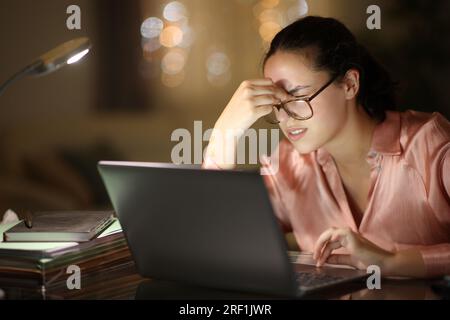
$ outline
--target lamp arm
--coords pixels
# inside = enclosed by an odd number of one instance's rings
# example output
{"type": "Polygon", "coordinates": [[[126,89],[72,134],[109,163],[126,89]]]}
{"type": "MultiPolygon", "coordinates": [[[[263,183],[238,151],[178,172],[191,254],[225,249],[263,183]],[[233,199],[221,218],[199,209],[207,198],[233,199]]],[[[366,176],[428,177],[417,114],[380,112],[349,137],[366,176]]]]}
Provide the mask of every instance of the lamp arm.
{"type": "Polygon", "coordinates": [[[15,74],[6,81],[0,86],[0,97],[6,89],[8,87],[13,83],[22,78],[25,76],[33,74],[42,64],[43,63],[41,60],[37,60],[37,61],[27,66],[20,71],[15,74]]]}

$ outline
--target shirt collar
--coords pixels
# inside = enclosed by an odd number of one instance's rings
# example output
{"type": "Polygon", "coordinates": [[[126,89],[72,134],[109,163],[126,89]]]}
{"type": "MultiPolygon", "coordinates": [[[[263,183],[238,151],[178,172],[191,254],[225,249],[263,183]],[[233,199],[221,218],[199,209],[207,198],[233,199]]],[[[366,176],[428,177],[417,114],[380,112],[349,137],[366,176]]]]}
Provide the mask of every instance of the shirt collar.
{"type": "MultiPolygon", "coordinates": [[[[385,120],[377,125],[374,130],[372,140],[372,144],[367,158],[375,158],[378,154],[393,156],[400,155],[402,152],[400,141],[401,127],[401,120],[399,112],[387,111],[385,120]]],[[[332,156],[323,148],[317,149],[317,160],[319,164],[323,166],[332,156]]]]}
{"type": "Polygon", "coordinates": [[[376,126],[373,135],[372,142],[371,151],[385,155],[392,155],[390,156],[400,155],[402,151],[400,142],[401,126],[400,112],[386,111],[386,119],[381,123],[376,126]]]}

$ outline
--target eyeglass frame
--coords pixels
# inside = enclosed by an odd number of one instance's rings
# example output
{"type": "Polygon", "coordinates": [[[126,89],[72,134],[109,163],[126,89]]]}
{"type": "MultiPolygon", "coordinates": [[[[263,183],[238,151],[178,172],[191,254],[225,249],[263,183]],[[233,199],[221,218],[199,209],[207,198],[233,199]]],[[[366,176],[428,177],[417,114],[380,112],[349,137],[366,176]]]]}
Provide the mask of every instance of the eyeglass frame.
{"type": "MultiPolygon", "coordinates": [[[[310,103],[314,98],[318,95],[330,85],[338,78],[338,75],[335,75],[326,83],[319,89],[313,94],[309,96],[304,96],[306,95],[296,97],[283,102],[281,102],[272,106],[273,108],[277,108],[279,112],[281,108],[284,110],[288,116],[294,119],[304,121],[312,118],[314,114],[312,107],[310,103]],[[285,104],[296,101],[304,101],[308,106],[312,114],[308,117],[304,117],[300,118],[295,116],[286,108],[285,109],[285,104]]],[[[272,122],[266,119],[266,121],[272,124],[277,124],[281,122],[277,120],[277,122],[272,122]]]]}

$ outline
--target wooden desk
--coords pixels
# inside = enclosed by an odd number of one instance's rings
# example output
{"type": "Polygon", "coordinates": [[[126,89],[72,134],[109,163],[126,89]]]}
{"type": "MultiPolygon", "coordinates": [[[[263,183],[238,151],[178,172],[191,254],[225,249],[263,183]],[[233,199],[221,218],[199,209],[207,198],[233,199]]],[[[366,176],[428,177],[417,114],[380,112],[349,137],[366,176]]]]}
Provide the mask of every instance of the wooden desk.
{"type": "MultiPolygon", "coordinates": [[[[271,297],[209,289],[197,288],[170,282],[146,280],[137,274],[133,260],[129,254],[127,262],[122,261],[117,267],[108,268],[108,272],[98,271],[84,276],[81,269],[81,289],[67,290],[66,280],[69,275],[62,272],[59,279],[54,279],[45,286],[31,287],[23,285],[19,279],[6,281],[0,279],[0,299],[254,299],[271,297]]],[[[348,294],[342,294],[330,298],[348,300],[375,299],[389,300],[394,299],[414,299],[418,300],[433,299],[439,299],[430,286],[432,282],[421,280],[391,280],[383,279],[381,283],[383,289],[379,290],[358,289],[348,294]]]]}

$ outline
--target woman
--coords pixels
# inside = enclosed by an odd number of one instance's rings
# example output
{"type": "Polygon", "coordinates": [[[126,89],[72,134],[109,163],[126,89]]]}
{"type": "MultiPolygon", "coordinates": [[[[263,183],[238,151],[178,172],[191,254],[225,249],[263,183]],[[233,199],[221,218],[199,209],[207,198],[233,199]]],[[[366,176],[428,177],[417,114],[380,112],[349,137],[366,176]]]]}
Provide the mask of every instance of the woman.
{"type": "MultiPolygon", "coordinates": [[[[262,116],[277,122],[287,139],[281,141],[271,160],[278,160],[279,168],[264,176],[275,212],[285,232],[292,232],[301,250],[311,252],[319,267],[325,263],[348,264],[364,270],[368,265],[379,265],[384,276],[432,277],[450,273],[450,123],[438,113],[428,114],[411,111],[401,112],[389,111],[395,106],[393,84],[388,74],[355,39],[349,30],[335,19],[318,17],[305,17],[286,27],[276,35],[264,60],[264,78],[244,81],[237,90],[215,124],[214,132],[243,132],[262,116]]],[[[232,154],[236,147],[236,141],[225,143],[213,134],[206,153],[204,167],[229,169],[234,166],[221,155],[232,154]]],[[[270,170],[272,161],[264,161],[263,167],[270,170]]]]}

